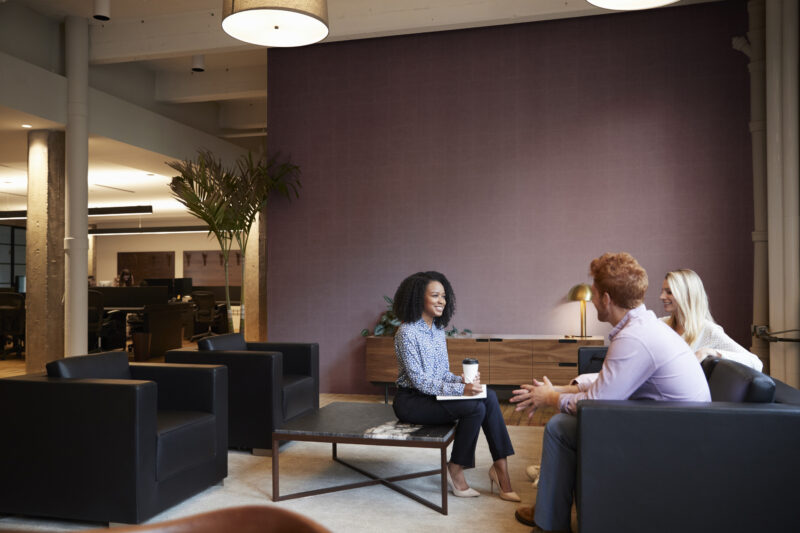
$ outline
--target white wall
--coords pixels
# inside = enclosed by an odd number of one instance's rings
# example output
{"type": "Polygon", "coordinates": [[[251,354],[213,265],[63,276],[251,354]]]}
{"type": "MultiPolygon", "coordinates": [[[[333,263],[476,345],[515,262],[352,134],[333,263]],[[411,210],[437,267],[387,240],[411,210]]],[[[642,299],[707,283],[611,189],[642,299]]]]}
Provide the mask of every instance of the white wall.
{"type": "MultiPolygon", "coordinates": [[[[93,236],[96,249],[96,281],[113,280],[117,273],[117,252],[175,251],[175,277],[183,277],[183,252],[195,250],[219,250],[219,245],[216,239],[199,233],[181,234],[132,235],[118,236],[93,236]]],[[[234,245],[234,250],[239,248],[234,245]]]]}

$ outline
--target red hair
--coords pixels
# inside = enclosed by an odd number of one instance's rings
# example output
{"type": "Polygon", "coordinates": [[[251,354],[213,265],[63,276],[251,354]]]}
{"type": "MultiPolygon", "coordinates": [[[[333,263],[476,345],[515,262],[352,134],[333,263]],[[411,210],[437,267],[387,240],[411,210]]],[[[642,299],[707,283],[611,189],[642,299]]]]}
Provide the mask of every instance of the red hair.
{"type": "Polygon", "coordinates": [[[606,253],[592,261],[590,267],[590,273],[596,286],[600,293],[608,293],[614,303],[622,308],[629,309],[635,308],[642,303],[648,286],[648,278],[645,269],[629,254],[625,252],[619,253],[606,253]]]}

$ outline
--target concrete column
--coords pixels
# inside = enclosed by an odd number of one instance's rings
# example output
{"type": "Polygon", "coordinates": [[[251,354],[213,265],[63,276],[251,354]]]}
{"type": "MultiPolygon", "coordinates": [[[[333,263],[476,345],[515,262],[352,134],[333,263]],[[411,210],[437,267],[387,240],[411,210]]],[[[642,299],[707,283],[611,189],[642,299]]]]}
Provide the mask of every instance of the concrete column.
{"type": "Polygon", "coordinates": [[[266,213],[262,212],[257,218],[252,227],[245,260],[245,278],[242,288],[243,301],[246,309],[245,322],[245,335],[247,340],[253,342],[263,342],[267,340],[267,297],[266,290],[267,268],[266,213]]]}
{"type": "Polygon", "coordinates": [[[65,133],[60,131],[31,131],[28,135],[28,175],[26,257],[27,292],[26,299],[26,372],[30,373],[43,371],[46,363],[64,357],[64,252],[63,248],[64,226],[65,133]]]}
{"type": "MultiPolygon", "coordinates": [[[[786,329],[797,330],[800,326],[800,170],[798,155],[800,140],[798,129],[798,0],[783,0],[782,5],[781,90],[781,138],[783,145],[782,156],[783,246],[784,269],[783,310],[786,329]]],[[[784,375],[786,382],[794,386],[800,385],[800,343],[788,343],[784,349],[784,375]]],[[[796,332],[791,337],[798,337],[796,332]]]]}
{"type": "MultiPolygon", "coordinates": [[[[734,38],[734,47],[747,55],[751,59],[749,64],[751,101],[750,110],[750,128],[752,143],[754,226],[752,237],[754,248],[753,303],[753,326],[769,326],[768,246],[767,231],[766,143],[765,59],[765,9],[764,0],[752,0],[748,2],[749,24],[748,38],[746,43],[734,38]]],[[[764,364],[764,371],[769,374],[769,343],[753,335],[750,351],[756,354],[764,364]]]]}
{"type": "Polygon", "coordinates": [[[66,159],[67,167],[64,251],[66,260],[65,273],[65,329],[66,333],[65,350],[67,356],[86,354],[88,347],[87,315],[88,311],[87,277],[88,273],[88,83],[89,43],[87,18],[67,17],[65,24],[67,93],[66,159]]]}

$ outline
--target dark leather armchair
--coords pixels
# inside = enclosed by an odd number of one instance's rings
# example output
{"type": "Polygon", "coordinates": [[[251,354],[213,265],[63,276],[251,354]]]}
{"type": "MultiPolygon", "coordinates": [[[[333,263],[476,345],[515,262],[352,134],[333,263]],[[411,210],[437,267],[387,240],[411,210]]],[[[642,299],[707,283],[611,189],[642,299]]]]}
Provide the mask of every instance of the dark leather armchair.
{"type": "Polygon", "coordinates": [[[711,403],[626,401],[582,401],[578,405],[577,501],[579,526],[582,533],[607,532],[624,532],[790,531],[797,527],[797,487],[796,472],[800,471],[800,408],[797,390],[757,371],[732,361],[709,358],[703,362],[713,399],[711,403]]]}
{"type": "Polygon", "coordinates": [[[271,453],[273,430],[282,426],[284,422],[319,408],[319,366],[318,343],[266,343],[246,342],[241,334],[228,334],[204,338],[198,341],[198,351],[180,350],[170,350],[166,355],[166,363],[188,363],[225,364],[229,370],[229,444],[231,448],[250,449],[256,454],[271,453]]]}
{"type": "Polygon", "coordinates": [[[0,416],[5,428],[0,444],[0,513],[28,515],[97,522],[139,523],[224,479],[227,474],[227,370],[224,366],[128,364],[126,352],[107,352],[100,354],[63,359],[47,364],[48,375],[30,375],[0,379],[0,416]]]}

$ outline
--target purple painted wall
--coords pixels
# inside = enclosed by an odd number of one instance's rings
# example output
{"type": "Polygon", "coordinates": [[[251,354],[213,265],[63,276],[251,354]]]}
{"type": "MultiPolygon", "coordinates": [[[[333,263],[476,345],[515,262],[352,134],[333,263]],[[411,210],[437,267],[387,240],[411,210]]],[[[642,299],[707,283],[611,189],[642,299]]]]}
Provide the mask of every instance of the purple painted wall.
{"type": "MultiPolygon", "coordinates": [[[[589,261],[606,251],[630,251],[651,275],[646,305],[663,315],[658,296],[664,274],[673,268],[692,267],[704,278],[715,317],[735,339],[747,344],[752,304],[752,191],[747,58],[731,48],[731,38],[747,31],[744,2],[724,2],[652,11],[319,45],[299,49],[269,50],[269,142],[272,149],[289,153],[302,170],[303,189],[299,201],[271,203],[268,227],[268,306],[270,339],[319,341],[323,392],[379,392],[365,380],[362,329],[373,325],[402,278],[418,270],[439,269],[450,278],[458,299],[454,325],[479,333],[538,334],[578,334],[579,305],[564,298],[571,285],[586,281],[589,261]]],[[[588,312],[590,334],[607,334],[591,306],[588,312]]]]}

